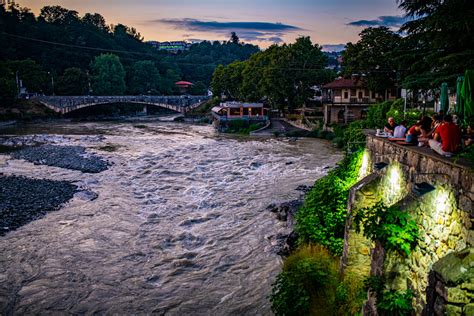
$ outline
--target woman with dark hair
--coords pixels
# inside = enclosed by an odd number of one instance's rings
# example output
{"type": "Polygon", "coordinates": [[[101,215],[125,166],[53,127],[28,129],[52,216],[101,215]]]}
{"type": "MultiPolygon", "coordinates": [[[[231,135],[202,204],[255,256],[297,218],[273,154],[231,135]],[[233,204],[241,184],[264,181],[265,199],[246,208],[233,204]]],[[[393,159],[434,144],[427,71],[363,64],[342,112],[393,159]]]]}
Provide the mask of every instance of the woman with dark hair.
{"type": "Polygon", "coordinates": [[[406,137],[406,142],[408,143],[417,144],[418,142],[418,138],[421,134],[421,127],[422,125],[421,120],[418,120],[413,126],[409,128],[406,137]]]}
{"type": "Polygon", "coordinates": [[[427,146],[428,144],[429,139],[432,138],[432,134],[434,133],[435,129],[432,129],[433,121],[429,116],[423,116],[421,120],[421,125],[420,130],[421,134],[418,138],[418,146],[422,147],[423,146],[427,146]]]}

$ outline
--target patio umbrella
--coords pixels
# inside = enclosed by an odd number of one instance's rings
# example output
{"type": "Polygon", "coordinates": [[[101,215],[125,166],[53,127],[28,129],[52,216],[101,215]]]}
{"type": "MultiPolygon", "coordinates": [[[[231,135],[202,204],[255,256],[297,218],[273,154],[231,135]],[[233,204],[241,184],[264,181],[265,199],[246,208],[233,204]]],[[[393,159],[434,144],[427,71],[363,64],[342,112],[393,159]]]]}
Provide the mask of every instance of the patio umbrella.
{"type": "Polygon", "coordinates": [[[456,101],[456,113],[459,118],[462,118],[463,108],[463,100],[461,96],[462,85],[464,80],[464,77],[461,76],[457,78],[456,101]]]}
{"type": "Polygon", "coordinates": [[[448,88],[448,87],[447,83],[442,83],[441,87],[440,106],[440,111],[442,111],[446,114],[449,108],[448,88]]]}
{"type": "Polygon", "coordinates": [[[464,123],[467,123],[474,118],[474,70],[466,70],[463,84],[461,90],[461,97],[463,100],[463,109],[462,118],[464,121],[464,123]]]}

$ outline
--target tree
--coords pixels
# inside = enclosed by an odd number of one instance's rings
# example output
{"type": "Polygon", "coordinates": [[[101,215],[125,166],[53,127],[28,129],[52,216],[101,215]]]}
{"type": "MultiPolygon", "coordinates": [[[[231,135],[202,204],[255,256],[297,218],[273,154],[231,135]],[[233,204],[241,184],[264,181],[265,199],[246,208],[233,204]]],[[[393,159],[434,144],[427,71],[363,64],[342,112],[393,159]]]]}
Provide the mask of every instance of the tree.
{"type": "Polygon", "coordinates": [[[86,13],[82,18],[81,20],[84,24],[92,26],[100,30],[105,32],[109,32],[110,30],[109,26],[107,26],[105,19],[102,15],[96,13],[92,14],[90,13],[86,13]]]}
{"type": "Polygon", "coordinates": [[[109,54],[101,54],[100,56],[96,57],[91,64],[92,78],[92,85],[93,93],[97,95],[123,95],[126,89],[125,82],[125,71],[117,55],[109,54]]]}
{"type": "Polygon", "coordinates": [[[0,107],[7,105],[9,102],[13,101],[16,96],[18,92],[16,86],[15,79],[15,75],[8,64],[5,62],[0,62],[0,107]]]}
{"type": "Polygon", "coordinates": [[[239,44],[239,38],[235,32],[231,32],[230,42],[234,44],[239,44]]]}
{"type": "Polygon", "coordinates": [[[18,61],[10,61],[9,66],[13,73],[18,73],[18,77],[22,82],[23,86],[30,92],[38,93],[46,91],[51,89],[49,77],[47,73],[43,70],[41,66],[34,61],[30,59],[18,61]]]}
{"type": "Polygon", "coordinates": [[[379,27],[377,28],[366,28],[360,34],[360,40],[356,43],[347,43],[346,49],[343,53],[343,71],[346,76],[350,76],[354,74],[364,75],[369,89],[383,94],[385,90],[394,86],[397,81],[398,68],[398,64],[396,60],[396,55],[401,43],[401,37],[397,34],[391,31],[386,27],[379,27]]]}
{"type": "Polygon", "coordinates": [[[54,24],[69,24],[79,20],[78,12],[73,10],[69,10],[60,6],[46,6],[41,9],[40,13],[40,17],[44,19],[46,22],[54,24]]]}
{"type": "Polygon", "coordinates": [[[64,74],[58,78],[57,83],[57,93],[60,95],[82,95],[87,94],[89,90],[88,81],[89,79],[87,74],[79,68],[73,68],[69,68],[65,70],[64,74]]]}
{"type": "Polygon", "coordinates": [[[425,88],[437,86],[445,80],[454,87],[457,76],[462,74],[465,69],[474,68],[474,23],[474,7],[470,0],[431,0],[419,1],[399,0],[399,5],[412,20],[404,24],[401,30],[407,33],[405,50],[409,53],[404,54],[401,59],[407,71],[404,81],[409,84],[416,86],[425,85],[425,88]]]}
{"type": "Polygon", "coordinates": [[[160,84],[161,80],[160,75],[153,62],[151,61],[140,61],[133,64],[130,73],[130,77],[128,86],[131,94],[145,94],[149,93],[154,94],[158,94],[160,89],[160,84]]]}

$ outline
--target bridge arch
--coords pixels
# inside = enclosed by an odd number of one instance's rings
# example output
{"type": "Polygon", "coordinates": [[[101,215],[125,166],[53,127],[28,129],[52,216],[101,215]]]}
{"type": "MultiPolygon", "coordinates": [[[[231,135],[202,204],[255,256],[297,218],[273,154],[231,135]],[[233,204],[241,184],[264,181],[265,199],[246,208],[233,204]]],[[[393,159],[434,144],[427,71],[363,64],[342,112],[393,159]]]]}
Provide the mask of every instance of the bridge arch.
{"type": "Polygon", "coordinates": [[[56,112],[64,114],[83,108],[99,105],[118,103],[128,103],[155,106],[171,110],[180,113],[184,113],[199,106],[210,98],[209,96],[41,96],[36,98],[36,100],[56,112]]]}

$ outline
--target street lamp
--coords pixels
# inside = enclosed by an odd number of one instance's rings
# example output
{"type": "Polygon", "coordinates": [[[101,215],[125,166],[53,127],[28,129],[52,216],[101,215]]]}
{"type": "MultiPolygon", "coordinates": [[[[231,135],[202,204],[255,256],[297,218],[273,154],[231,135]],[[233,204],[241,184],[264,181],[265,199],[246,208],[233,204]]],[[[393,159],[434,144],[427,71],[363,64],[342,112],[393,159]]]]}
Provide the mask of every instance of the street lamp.
{"type": "Polygon", "coordinates": [[[50,72],[47,73],[51,76],[52,93],[53,96],[55,96],[54,87],[54,81],[53,74],[50,72]]]}

